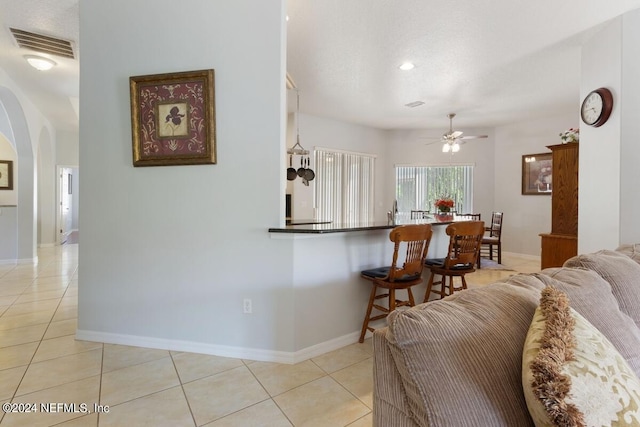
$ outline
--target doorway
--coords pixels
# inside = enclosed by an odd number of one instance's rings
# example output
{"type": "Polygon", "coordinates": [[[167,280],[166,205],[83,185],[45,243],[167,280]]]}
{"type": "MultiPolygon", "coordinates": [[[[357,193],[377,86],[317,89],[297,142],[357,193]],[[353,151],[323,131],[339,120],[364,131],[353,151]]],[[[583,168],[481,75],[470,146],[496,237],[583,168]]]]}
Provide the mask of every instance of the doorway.
{"type": "Polygon", "coordinates": [[[57,175],[59,179],[58,184],[58,231],[57,243],[60,245],[66,243],[77,243],[78,225],[78,187],[79,175],[77,167],[63,166],[58,166],[58,171],[57,175]]]}

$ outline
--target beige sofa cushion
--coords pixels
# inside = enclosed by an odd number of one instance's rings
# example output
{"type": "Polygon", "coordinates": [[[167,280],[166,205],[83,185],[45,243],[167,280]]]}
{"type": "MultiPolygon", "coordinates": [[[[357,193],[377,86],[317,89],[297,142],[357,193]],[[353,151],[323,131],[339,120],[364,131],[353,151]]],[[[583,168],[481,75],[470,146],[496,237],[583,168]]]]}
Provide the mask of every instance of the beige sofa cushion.
{"type": "Polygon", "coordinates": [[[603,250],[592,254],[579,255],[566,261],[564,267],[580,267],[595,271],[605,280],[610,284],[612,293],[617,300],[621,311],[631,317],[637,326],[640,326],[640,264],[634,261],[628,256],[619,252],[607,250],[603,250]]]}
{"type": "Polygon", "coordinates": [[[552,287],[547,287],[542,292],[541,300],[528,333],[523,354],[523,389],[530,412],[537,426],[590,426],[615,425],[640,426],[640,381],[613,345],[591,323],[570,307],[566,294],[552,287]]]}
{"type": "Polygon", "coordinates": [[[493,425],[532,426],[521,385],[521,358],[525,337],[538,302],[543,285],[536,277],[520,275],[515,284],[499,283],[459,292],[448,298],[420,305],[405,311],[397,311],[389,314],[387,339],[405,390],[408,405],[417,424],[425,426],[489,426],[493,425]]]}
{"type": "Polygon", "coordinates": [[[535,276],[547,286],[551,286],[566,293],[571,303],[571,307],[584,317],[608,338],[627,361],[637,375],[640,376],[640,331],[631,318],[620,310],[616,299],[613,295],[609,283],[593,271],[575,268],[552,268],[544,270],[535,276]]]}
{"type": "Polygon", "coordinates": [[[618,247],[616,251],[624,254],[630,257],[631,259],[640,264],[640,244],[626,244],[618,247]]]}

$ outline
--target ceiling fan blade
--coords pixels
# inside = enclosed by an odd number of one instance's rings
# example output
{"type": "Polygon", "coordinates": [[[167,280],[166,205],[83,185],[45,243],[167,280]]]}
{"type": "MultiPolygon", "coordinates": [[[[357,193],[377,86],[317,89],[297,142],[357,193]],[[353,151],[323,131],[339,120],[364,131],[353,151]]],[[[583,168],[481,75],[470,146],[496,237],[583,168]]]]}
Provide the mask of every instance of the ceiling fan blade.
{"type": "Polygon", "coordinates": [[[447,138],[450,139],[456,139],[460,137],[464,133],[461,131],[455,131],[446,135],[447,138]]]}
{"type": "Polygon", "coordinates": [[[477,139],[488,138],[488,135],[470,135],[468,136],[464,136],[457,139],[477,139]]]}
{"type": "Polygon", "coordinates": [[[437,143],[441,143],[444,142],[439,139],[433,139],[435,140],[431,140],[424,143],[424,145],[432,145],[437,143]]]}

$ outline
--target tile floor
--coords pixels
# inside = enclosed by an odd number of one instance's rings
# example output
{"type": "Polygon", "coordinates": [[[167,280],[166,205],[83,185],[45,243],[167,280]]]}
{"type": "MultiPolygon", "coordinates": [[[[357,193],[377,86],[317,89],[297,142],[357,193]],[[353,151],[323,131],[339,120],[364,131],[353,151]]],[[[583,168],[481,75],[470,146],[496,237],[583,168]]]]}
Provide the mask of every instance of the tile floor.
{"type": "MultiPolygon", "coordinates": [[[[10,409],[24,412],[0,412],[0,426],[212,426],[372,426],[372,353],[370,339],[363,344],[354,344],[295,365],[286,365],[170,351],[80,341],[74,340],[77,312],[77,243],[57,247],[40,249],[38,265],[0,265],[0,403],[11,403],[10,409]]],[[[514,272],[484,269],[467,277],[471,286],[486,284],[508,276],[514,272]]],[[[506,255],[504,265],[521,272],[539,271],[539,261],[506,255]]]]}

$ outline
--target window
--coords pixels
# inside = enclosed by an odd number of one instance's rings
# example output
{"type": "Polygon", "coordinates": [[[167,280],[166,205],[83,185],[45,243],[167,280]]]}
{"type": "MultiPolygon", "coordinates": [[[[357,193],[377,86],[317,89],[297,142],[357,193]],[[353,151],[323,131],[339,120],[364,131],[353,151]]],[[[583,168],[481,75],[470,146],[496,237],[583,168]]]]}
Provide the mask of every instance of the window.
{"type": "Polygon", "coordinates": [[[315,200],[316,220],[329,220],[335,223],[360,223],[373,221],[374,211],[374,178],[375,156],[371,155],[326,149],[316,149],[314,155],[316,169],[315,200]]]}
{"type": "Polygon", "coordinates": [[[396,199],[398,203],[398,211],[407,213],[413,210],[433,210],[435,201],[439,198],[447,196],[452,198],[455,203],[455,210],[459,212],[473,212],[473,165],[448,165],[446,166],[396,166],[396,199]]]}

